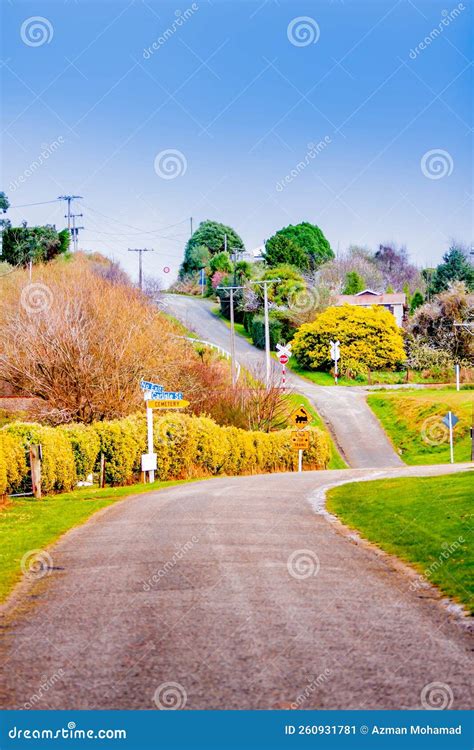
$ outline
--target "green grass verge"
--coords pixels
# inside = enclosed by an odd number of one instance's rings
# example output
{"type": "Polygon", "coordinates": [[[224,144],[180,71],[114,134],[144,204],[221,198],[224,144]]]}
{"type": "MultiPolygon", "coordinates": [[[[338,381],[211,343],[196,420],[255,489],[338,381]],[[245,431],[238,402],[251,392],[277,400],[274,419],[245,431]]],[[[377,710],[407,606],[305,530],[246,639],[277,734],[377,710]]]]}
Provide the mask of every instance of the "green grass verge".
{"type": "Polygon", "coordinates": [[[286,398],[291,405],[292,411],[302,405],[312,414],[312,425],[319,428],[328,434],[330,442],[331,457],[328,465],[328,469],[344,469],[348,466],[340,455],[334,442],[326,426],[317,411],[307,398],[298,394],[289,394],[286,398]]]}
{"type": "MultiPolygon", "coordinates": [[[[365,538],[414,566],[424,578],[437,586],[445,593],[463,604],[474,614],[474,549],[470,535],[470,527],[472,523],[472,473],[465,472],[448,476],[424,478],[406,478],[353,483],[332,489],[328,493],[327,507],[330,512],[336,514],[344,523],[360,532],[365,538]]],[[[410,585],[414,588],[420,584],[414,580],[410,585]]]]}
{"type": "MultiPolygon", "coordinates": [[[[396,372],[388,371],[377,371],[371,373],[370,382],[368,377],[362,375],[355,379],[350,379],[343,376],[338,378],[338,384],[346,386],[383,385],[403,385],[407,383],[406,376],[406,371],[400,371],[396,372]]],[[[335,386],[334,378],[330,373],[326,372],[309,370],[302,367],[297,363],[295,357],[291,357],[287,367],[296,374],[318,385],[325,386],[335,386]]],[[[439,384],[439,379],[432,377],[423,377],[421,372],[410,371],[410,383],[417,384],[439,384]]],[[[454,383],[454,373],[452,379],[454,383]]]]}
{"type": "Polygon", "coordinates": [[[10,503],[0,510],[0,601],[4,599],[22,576],[21,561],[24,555],[31,550],[45,549],[70,529],[84,522],[97,511],[123,498],[179,484],[189,480],[158,482],[151,484],[139,484],[121,487],[99,489],[98,487],[80,488],[71,492],[45,497],[40,500],[29,498],[12,498],[10,503]]]}
{"type": "MultiPolygon", "coordinates": [[[[236,334],[246,339],[249,343],[254,344],[251,336],[246,330],[243,324],[235,322],[234,327],[236,334]]],[[[222,313],[219,306],[217,306],[212,308],[211,312],[224,323],[226,327],[230,329],[230,322],[222,313]]]]}
{"type": "Polygon", "coordinates": [[[448,431],[442,424],[441,419],[450,409],[460,420],[454,430],[454,456],[456,462],[470,461],[471,451],[470,427],[472,423],[473,393],[469,390],[445,389],[408,391],[410,390],[372,393],[368,396],[367,402],[381,422],[392,443],[405,463],[413,465],[442,463],[449,462],[450,458],[448,431]]]}

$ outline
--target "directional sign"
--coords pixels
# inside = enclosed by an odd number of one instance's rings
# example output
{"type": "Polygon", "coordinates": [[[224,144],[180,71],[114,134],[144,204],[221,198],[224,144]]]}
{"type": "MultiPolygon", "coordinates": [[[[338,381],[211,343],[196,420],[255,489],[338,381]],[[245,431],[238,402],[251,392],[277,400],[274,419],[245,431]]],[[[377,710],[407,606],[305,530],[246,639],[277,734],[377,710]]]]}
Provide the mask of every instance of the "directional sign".
{"type": "Polygon", "coordinates": [[[455,427],[455,425],[459,422],[459,418],[457,418],[455,414],[451,412],[449,412],[443,417],[442,421],[449,429],[450,425],[451,427],[455,427]]]}
{"type": "Polygon", "coordinates": [[[164,389],[162,385],[148,381],[144,380],[140,380],[140,388],[145,391],[163,391],[164,389]]]}
{"type": "Polygon", "coordinates": [[[307,450],[309,447],[309,433],[299,430],[298,430],[291,433],[291,440],[293,444],[293,448],[297,450],[307,450]]]}
{"type": "Polygon", "coordinates": [[[154,399],[147,401],[147,408],[154,409],[180,409],[189,406],[190,402],[182,399],[178,400],[170,399],[154,399]]]}
{"type": "Polygon", "coordinates": [[[281,363],[281,359],[282,355],[287,357],[286,362],[287,362],[291,355],[291,344],[281,345],[283,344],[278,344],[276,345],[277,355],[281,363]]]}
{"type": "Polygon", "coordinates": [[[330,356],[333,361],[337,362],[340,358],[340,341],[338,340],[336,341],[330,341],[330,356]]]}
{"type": "Polygon", "coordinates": [[[296,428],[300,430],[305,428],[311,420],[311,414],[306,410],[304,406],[301,406],[293,412],[290,417],[291,420],[296,427],[296,428]]]}

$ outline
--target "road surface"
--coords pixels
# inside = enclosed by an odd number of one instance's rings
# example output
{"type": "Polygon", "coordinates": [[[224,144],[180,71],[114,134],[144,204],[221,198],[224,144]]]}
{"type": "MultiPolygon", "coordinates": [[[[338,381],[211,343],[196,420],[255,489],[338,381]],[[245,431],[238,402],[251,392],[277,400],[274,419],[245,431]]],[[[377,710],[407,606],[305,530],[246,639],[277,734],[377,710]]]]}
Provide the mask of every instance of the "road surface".
{"type": "MultiPolygon", "coordinates": [[[[312,402],[327,425],[339,449],[349,466],[356,468],[391,467],[403,466],[403,462],[393,448],[382,427],[366,402],[366,395],[363,390],[340,386],[331,388],[315,385],[293,373],[287,372],[287,383],[295,391],[305,396],[312,402]]],[[[187,328],[196,332],[200,337],[229,350],[230,346],[230,333],[226,324],[212,313],[213,302],[196,298],[170,294],[165,297],[165,310],[181,320],[187,328]]],[[[257,349],[241,336],[236,336],[236,357],[246,368],[253,367],[264,376],[264,352],[257,349]]]]}
{"type": "Polygon", "coordinates": [[[0,705],[4,708],[70,709],[155,709],[169,704],[186,709],[271,709],[295,706],[305,709],[415,709],[436,698],[435,682],[454,709],[471,708],[468,632],[428,590],[413,590],[406,574],[368,546],[353,543],[313,508],[310,499],[334,482],[388,475],[429,475],[465,469],[461,466],[395,468],[387,471],[354,470],[211,479],[127,499],[97,514],[86,524],[69,532],[50,551],[53,567],[49,574],[20,589],[2,616],[0,705]]]}

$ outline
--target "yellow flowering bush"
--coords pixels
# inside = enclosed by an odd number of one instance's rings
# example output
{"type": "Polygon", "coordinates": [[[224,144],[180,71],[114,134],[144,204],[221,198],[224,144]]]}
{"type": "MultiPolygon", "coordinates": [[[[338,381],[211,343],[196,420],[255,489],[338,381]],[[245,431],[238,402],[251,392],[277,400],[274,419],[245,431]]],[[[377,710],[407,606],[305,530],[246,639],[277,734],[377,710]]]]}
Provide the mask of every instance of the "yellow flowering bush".
{"type": "Polygon", "coordinates": [[[348,361],[371,370],[394,369],[401,365],[406,358],[403,343],[403,335],[391,312],[380,305],[365,307],[353,305],[345,305],[338,307],[329,307],[312,322],[304,324],[298,329],[293,341],[293,352],[299,365],[308,369],[329,370],[333,364],[330,358],[330,341],[340,340],[340,367],[344,368],[344,362],[348,361]]]}

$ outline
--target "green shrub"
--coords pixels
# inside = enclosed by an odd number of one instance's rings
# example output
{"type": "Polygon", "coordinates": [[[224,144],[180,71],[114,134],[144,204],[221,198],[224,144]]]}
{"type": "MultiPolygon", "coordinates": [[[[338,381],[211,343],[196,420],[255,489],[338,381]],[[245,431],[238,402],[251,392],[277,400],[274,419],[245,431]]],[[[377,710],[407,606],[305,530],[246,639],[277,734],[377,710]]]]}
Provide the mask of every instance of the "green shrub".
{"type": "Polygon", "coordinates": [[[83,424],[70,424],[63,428],[71,444],[73,452],[77,476],[78,480],[86,480],[87,476],[93,472],[95,467],[100,449],[100,438],[94,428],[83,424]]]}
{"type": "Polygon", "coordinates": [[[93,426],[100,440],[100,450],[105,456],[105,481],[112,485],[124,485],[132,483],[140,471],[141,455],[146,449],[146,435],[145,418],[143,418],[143,429],[139,430],[135,417],[105,422],[96,422],[93,426]]]}
{"type": "MultiPolygon", "coordinates": [[[[265,332],[264,317],[260,315],[255,315],[252,320],[251,331],[252,341],[255,346],[261,349],[265,349],[265,332]]],[[[272,314],[269,317],[270,349],[275,349],[277,343],[281,342],[282,338],[282,330],[283,326],[280,320],[272,314]]]]}
{"type": "MultiPolygon", "coordinates": [[[[22,447],[24,455],[28,455],[30,443],[41,444],[43,457],[41,468],[42,486],[43,493],[65,491],[73,488],[77,480],[73,451],[71,443],[63,427],[50,427],[34,423],[24,423],[16,422],[8,425],[1,430],[7,434],[17,438],[18,445],[22,447]]],[[[27,479],[25,474],[20,489],[27,490],[27,479]]]]}
{"type": "Polygon", "coordinates": [[[23,446],[14,436],[0,429],[0,495],[4,494],[8,489],[11,492],[19,491],[28,474],[28,468],[26,460],[25,451],[23,446]]]}

